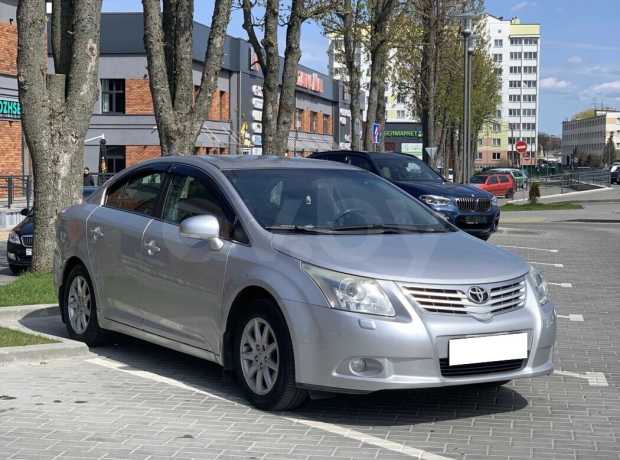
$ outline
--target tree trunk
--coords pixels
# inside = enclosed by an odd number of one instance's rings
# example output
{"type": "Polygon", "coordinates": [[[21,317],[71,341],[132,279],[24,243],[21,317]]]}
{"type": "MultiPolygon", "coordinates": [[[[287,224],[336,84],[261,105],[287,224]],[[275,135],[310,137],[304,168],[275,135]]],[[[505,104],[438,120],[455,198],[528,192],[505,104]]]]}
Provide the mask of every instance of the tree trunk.
{"type": "Polygon", "coordinates": [[[34,182],[34,233],[32,270],[37,271],[51,271],[53,267],[53,256],[56,245],[55,230],[58,215],[62,209],[78,202],[81,197],[82,171],[84,152],[84,139],[90,123],[91,112],[97,98],[100,31],[101,0],[85,0],[78,2],[54,0],[51,32],[55,74],[48,75],[47,54],[47,20],[45,3],[38,0],[21,0],[18,4],[17,16],[18,32],[18,50],[17,61],[19,96],[22,107],[22,125],[27,145],[32,158],[34,182]]]}
{"type": "Polygon", "coordinates": [[[224,43],[231,10],[231,0],[215,0],[214,8],[200,85],[196,93],[194,88],[192,47],[193,37],[193,0],[163,0],[163,16],[161,8],[160,0],[142,0],[144,15],[144,40],[147,57],[149,80],[161,146],[162,155],[180,154],[185,155],[194,153],[197,138],[208,115],[212,95],[216,88],[222,60],[224,43]]]}
{"type": "Polygon", "coordinates": [[[356,58],[357,53],[360,48],[361,35],[359,31],[360,29],[359,18],[361,14],[360,10],[359,2],[356,1],[356,5],[354,10],[351,0],[344,0],[344,11],[342,15],[342,23],[343,27],[342,31],[344,47],[345,64],[347,69],[348,79],[347,83],[351,100],[350,102],[351,116],[351,149],[357,151],[361,149],[361,122],[362,124],[360,97],[361,77],[360,70],[356,58]]]}
{"type": "MultiPolygon", "coordinates": [[[[377,122],[381,127],[383,132],[385,128],[386,114],[386,99],[385,101],[386,84],[384,84],[379,86],[378,99],[377,118],[377,122]]],[[[384,136],[381,135],[380,141],[377,147],[377,151],[384,152],[385,150],[384,136]]]]}

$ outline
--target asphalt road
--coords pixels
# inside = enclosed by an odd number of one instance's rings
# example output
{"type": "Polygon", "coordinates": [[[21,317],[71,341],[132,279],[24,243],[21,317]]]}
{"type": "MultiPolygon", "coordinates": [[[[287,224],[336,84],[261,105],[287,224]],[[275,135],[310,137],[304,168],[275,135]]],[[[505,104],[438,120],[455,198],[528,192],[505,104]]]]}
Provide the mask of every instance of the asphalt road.
{"type": "MultiPolygon", "coordinates": [[[[379,393],[365,396],[343,396],[311,402],[296,413],[267,414],[246,405],[235,383],[224,377],[218,366],[136,340],[118,337],[111,345],[93,349],[91,358],[0,368],[0,458],[99,458],[146,459],[171,458],[358,459],[362,458],[493,459],[620,459],[620,304],[616,290],[620,274],[620,224],[547,223],[511,225],[492,237],[491,244],[500,245],[543,268],[560,315],[557,346],[555,353],[556,372],[553,376],[515,381],[499,389],[468,387],[379,393]]],[[[60,321],[29,321],[29,327],[63,334],[60,321]]]]}

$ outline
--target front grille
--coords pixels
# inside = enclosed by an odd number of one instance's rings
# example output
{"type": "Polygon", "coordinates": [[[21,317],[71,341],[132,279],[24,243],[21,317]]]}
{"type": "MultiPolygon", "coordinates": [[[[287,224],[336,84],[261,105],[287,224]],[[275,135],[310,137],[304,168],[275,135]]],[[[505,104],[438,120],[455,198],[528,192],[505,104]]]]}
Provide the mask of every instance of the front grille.
{"type": "Polygon", "coordinates": [[[519,359],[490,362],[450,366],[448,358],[443,358],[439,360],[440,362],[440,370],[443,377],[463,377],[475,375],[507,372],[519,370],[524,367],[527,359],[519,359]]]}
{"type": "Polygon", "coordinates": [[[21,238],[22,244],[26,247],[32,247],[33,241],[33,235],[22,235],[21,238]]]}
{"type": "Polygon", "coordinates": [[[476,198],[464,197],[460,197],[455,199],[458,207],[460,211],[481,212],[485,212],[489,210],[491,206],[491,200],[487,198],[476,198]]]}
{"type": "Polygon", "coordinates": [[[496,314],[508,312],[523,307],[526,295],[524,277],[506,282],[479,285],[489,293],[488,301],[478,304],[469,299],[467,293],[472,285],[460,286],[450,286],[415,284],[400,284],[407,297],[425,310],[432,313],[471,315],[480,319],[489,319],[496,314]]]}

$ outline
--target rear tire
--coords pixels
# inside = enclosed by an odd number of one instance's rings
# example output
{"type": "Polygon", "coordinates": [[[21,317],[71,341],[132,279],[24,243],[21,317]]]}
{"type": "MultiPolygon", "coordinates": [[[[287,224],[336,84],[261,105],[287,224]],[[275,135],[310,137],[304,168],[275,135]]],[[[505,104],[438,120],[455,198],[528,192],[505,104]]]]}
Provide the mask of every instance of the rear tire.
{"type": "Polygon", "coordinates": [[[18,265],[10,264],[8,265],[9,269],[14,276],[16,276],[20,275],[23,272],[24,268],[18,265]]]}
{"type": "Polygon", "coordinates": [[[237,378],[242,387],[247,398],[253,405],[262,410],[275,411],[293,410],[305,402],[308,396],[306,391],[297,388],[295,381],[295,367],[292,343],[286,322],[274,302],[266,299],[258,299],[248,306],[248,313],[237,322],[234,335],[233,345],[234,367],[237,378]]]}
{"type": "Polygon", "coordinates": [[[514,196],[514,191],[512,190],[508,192],[507,191],[506,198],[508,199],[512,199],[514,196]]]}
{"type": "Polygon", "coordinates": [[[99,327],[97,313],[96,300],[91,279],[87,271],[83,265],[76,265],[69,273],[63,285],[62,306],[63,312],[63,316],[66,320],[66,328],[71,339],[78,340],[86,343],[90,347],[94,347],[105,342],[105,331],[99,327]]]}

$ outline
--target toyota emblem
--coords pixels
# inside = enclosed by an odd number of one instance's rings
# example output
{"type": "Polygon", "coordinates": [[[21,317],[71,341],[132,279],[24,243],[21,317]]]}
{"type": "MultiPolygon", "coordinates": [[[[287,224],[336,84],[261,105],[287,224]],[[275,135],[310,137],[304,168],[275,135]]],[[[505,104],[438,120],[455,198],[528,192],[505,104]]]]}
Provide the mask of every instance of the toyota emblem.
{"type": "Polygon", "coordinates": [[[477,304],[482,304],[486,302],[489,298],[489,294],[487,290],[479,286],[474,286],[469,289],[468,294],[469,299],[473,302],[477,304]]]}

